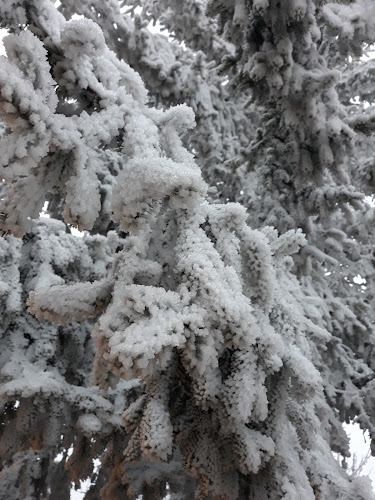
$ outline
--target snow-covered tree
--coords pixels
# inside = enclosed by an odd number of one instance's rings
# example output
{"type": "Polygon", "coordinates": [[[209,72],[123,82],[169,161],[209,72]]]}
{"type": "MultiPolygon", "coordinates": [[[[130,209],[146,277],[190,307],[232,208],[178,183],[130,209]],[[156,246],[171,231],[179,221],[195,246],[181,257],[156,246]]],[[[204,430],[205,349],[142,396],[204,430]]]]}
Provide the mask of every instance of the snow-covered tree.
{"type": "Polygon", "coordinates": [[[372,62],[362,58],[374,40],[374,6],[365,0],[330,3],[308,0],[186,0],[84,0],[4,0],[0,5],[0,24],[10,32],[4,41],[7,56],[0,59],[1,156],[0,251],[0,392],[2,408],[0,434],[0,499],[69,499],[71,483],[92,479],[85,499],[202,499],[368,500],[373,498],[368,479],[349,475],[331,453],[348,456],[348,439],[341,424],[354,420],[370,432],[375,448],[374,281],[374,209],[364,197],[374,194],[372,62]],[[148,29],[154,21],[167,31],[167,37],[148,29]],[[81,239],[74,235],[73,227],[85,232],[81,239]]]}

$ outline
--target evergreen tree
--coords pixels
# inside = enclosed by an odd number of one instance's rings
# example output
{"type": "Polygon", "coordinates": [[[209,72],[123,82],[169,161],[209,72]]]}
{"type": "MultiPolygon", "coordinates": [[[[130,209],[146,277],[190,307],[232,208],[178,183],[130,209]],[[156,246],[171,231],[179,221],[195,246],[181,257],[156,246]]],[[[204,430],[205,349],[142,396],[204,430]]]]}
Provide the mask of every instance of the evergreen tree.
{"type": "Polygon", "coordinates": [[[365,0],[330,3],[308,0],[210,0],[133,0],[60,0],[4,0],[0,5],[0,24],[11,33],[4,39],[7,56],[0,59],[1,156],[0,253],[0,391],[2,408],[0,434],[0,499],[69,499],[71,481],[78,487],[81,479],[92,479],[85,499],[164,499],[317,499],[368,500],[374,497],[368,480],[350,476],[332,456],[332,451],[348,457],[348,439],[341,424],[353,420],[369,430],[375,451],[374,298],[374,209],[364,197],[374,194],[372,62],[361,58],[374,40],[374,4],[365,0]],[[148,24],[157,21],[170,37],[150,32],[148,24]],[[86,232],[82,238],[75,237],[73,227],[86,232]],[[47,218],[37,218],[47,203],[47,218]]]}

